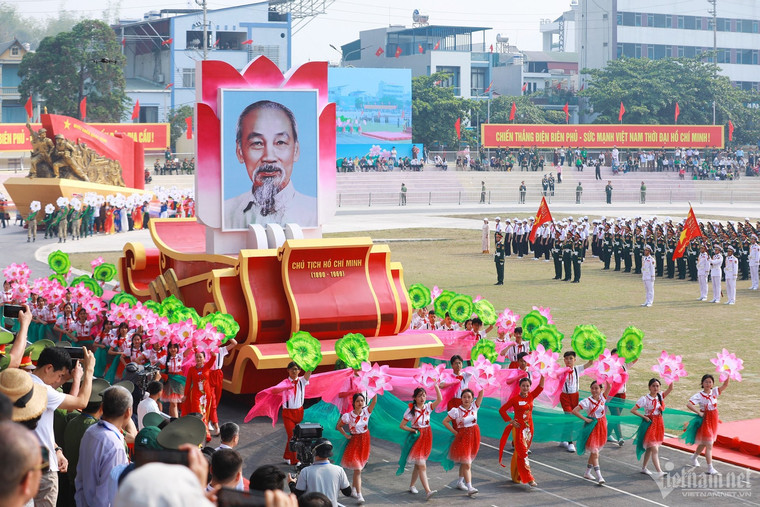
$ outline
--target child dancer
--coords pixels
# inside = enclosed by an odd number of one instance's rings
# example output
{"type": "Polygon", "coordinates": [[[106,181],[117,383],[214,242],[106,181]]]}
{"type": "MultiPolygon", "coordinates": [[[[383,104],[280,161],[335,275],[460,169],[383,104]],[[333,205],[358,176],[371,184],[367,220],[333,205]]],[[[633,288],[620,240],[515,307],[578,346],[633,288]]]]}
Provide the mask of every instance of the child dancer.
{"type": "Polygon", "coordinates": [[[538,387],[531,392],[531,380],[526,377],[519,380],[520,391],[514,395],[500,408],[499,413],[508,424],[504,431],[500,446],[499,461],[501,465],[502,452],[511,426],[514,448],[511,464],[511,473],[512,481],[516,483],[526,483],[533,487],[538,486],[531,472],[528,455],[534,433],[534,429],[532,417],[533,401],[543,390],[544,380],[542,376],[538,387]],[[514,411],[514,419],[510,418],[507,413],[510,409],[514,411]]]}
{"type": "Polygon", "coordinates": [[[357,504],[365,504],[361,487],[361,473],[368,460],[370,451],[370,435],[368,429],[368,422],[377,400],[377,396],[373,397],[369,406],[365,406],[365,396],[361,393],[355,393],[352,398],[353,410],[343,414],[336,425],[336,429],[342,433],[349,441],[344,452],[341,464],[343,468],[353,471],[351,496],[357,499],[357,504]],[[344,425],[348,425],[350,433],[346,433],[344,425]]]}
{"type": "Polygon", "coordinates": [[[184,399],[186,379],[182,374],[183,370],[183,359],[179,352],[179,344],[175,343],[169,343],[167,350],[167,354],[165,374],[167,375],[167,380],[164,385],[163,391],[161,397],[161,401],[169,404],[168,414],[172,417],[179,417],[179,411],[178,406],[184,399]]]}
{"type": "Polygon", "coordinates": [[[659,393],[661,385],[659,379],[653,378],[648,382],[649,394],[639,398],[635,405],[631,410],[633,414],[641,417],[644,422],[651,423],[643,436],[643,447],[645,450],[641,473],[647,475],[652,475],[646,466],[650,457],[658,477],[665,474],[661,469],[658,456],[659,448],[664,439],[664,426],[662,414],[665,408],[664,399],[669,395],[673,388],[672,383],[663,393],[659,393]],[[639,411],[643,409],[643,414],[639,411]]]}
{"type": "Polygon", "coordinates": [[[292,437],[295,426],[303,420],[303,407],[305,395],[305,388],[308,384],[311,372],[305,372],[303,376],[299,376],[301,369],[293,360],[287,365],[288,379],[292,384],[292,388],[287,399],[283,405],[282,415],[287,437],[283,458],[288,463],[295,466],[298,462],[296,453],[290,450],[289,443],[292,437]]]}
{"type": "Polygon", "coordinates": [[[444,426],[455,435],[448,454],[453,461],[460,464],[457,488],[467,492],[468,496],[472,496],[478,493],[477,489],[472,486],[471,471],[471,464],[474,460],[478,452],[480,444],[480,432],[477,422],[477,413],[483,398],[485,390],[481,389],[476,399],[471,389],[465,389],[462,394],[461,406],[450,409],[443,422],[444,426]],[[452,426],[453,421],[457,427],[452,426]]]}
{"type": "Polygon", "coordinates": [[[729,379],[728,377],[720,387],[714,387],[715,381],[712,374],[704,374],[701,381],[702,390],[691,397],[686,408],[702,417],[701,424],[697,430],[695,442],[697,447],[690,463],[695,467],[699,466],[698,457],[704,449],[706,463],[708,467],[707,474],[718,474],[717,470],[712,466],[712,448],[717,436],[717,431],[719,422],[717,404],[717,398],[728,387],[729,379]]]}
{"type": "Polygon", "coordinates": [[[599,460],[599,452],[607,440],[606,399],[610,390],[611,385],[607,383],[604,393],[602,393],[602,387],[597,381],[593,381],[590,386],[591,396],[583,400],[574,408],[572,413],[576,416],[582,419],[587,423],[592,423],[595,419],[596,423],[586,440],[585,446],[589,453],[589,458],[584,478],[594,481],[594,473],[600,485],[606,483],[600,471],[599,460]],[[581,414],[582,409],[586,411],[586,417],[581,414]]]}
{"type": "MultiPolygon", "coordinates": [[[[447,403],[447,411],[462,405],[462,394],[467,388],[472,375],[462,371],[463,361],[462,357],[458,355],[451,356],[450,362],[454,376],[456,377],[455,383],[460,383],[453,398],[447,403]]],[[[450,383],[444,383],[440,386],[444,388],[452,384],[450,383]]]]}
{"type": "Polygon", "coordinates": [[[416,388],[413,394],[413,401],[405,412],[399,428],[412,433],[420,434],[408,454],[408,463],[414,465],[409,491],[413,494],[417,494],[418,490],[415,486],[418,477],[426,493],[427,500],[438,491],[430,489],[426,472],[426,461],[432,449],[432,434],[430,426],[430,416],[443,399],[437,383],[435,387],[437,397],[434,402],[426,402],[426,390],[421,387],[416,388]]]}
{"type": "Polygon", "coordinates": [[[516,327],[513,333],[515,343],[503,349],[501,354],[510,361],[509,368],[518,368],[518,361],[517,356],[521,353],[526,353],[530,352],[530,343],[523,341],[522,334],[522,327],[516,327]]]}
{"type": "MultiPolygon", "coordinates": [[[[579,378],[585,370],[593,364],[593,360],[588,361],[583,365],[575,365],[577,354],[573,351],[566,351],[563,356],[565,367],[572,368],[562,387],[562,391],[560,395],[560,404],[563,410],[566,414],[570,414],[579,402],[579,378]]],[[[566,448],[568,452],[575,452],[576,449],[568,433],[567,439],[560,442],[560,447],[566,448]]]]}

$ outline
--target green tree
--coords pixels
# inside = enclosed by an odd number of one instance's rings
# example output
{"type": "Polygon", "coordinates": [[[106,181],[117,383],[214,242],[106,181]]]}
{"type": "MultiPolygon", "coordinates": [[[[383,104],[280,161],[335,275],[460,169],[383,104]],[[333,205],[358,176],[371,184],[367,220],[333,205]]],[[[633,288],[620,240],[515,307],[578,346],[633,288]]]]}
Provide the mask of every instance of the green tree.
{"type": "MultiPolygon", "coordinates": [[[[49,17],[42,21],[30,17],[26,17],[20,14],[16,5],[5,2],[0,2],[0,41],[7,41],[17,39],[23,43],[29,43],[32,49],[36,49],[41,40],[47,36],[53,36],[61,32],[71,30],[74,25],[83,19],[70,11],[60,10],[56,13],[56,17],[49,17]]],[[[109,3],[109,9],[113,10],[109,3]]]]}
{"type": "Polygon", "coordinates": [[[584,112],[597,114],[594,123],[617,123],[621,100],[625,108],[624,123],[635,124],[674,124],[675,103],[679,104],[679,124],[712,124],[713,101],[716,106],[716,124],[727,125],[729,120],[735,125],[735,142],[756,142],[760,123],[760,113],[746,105],[760,102],[759,94],[732,87],[728,77],[717,74],[715,64],[703,61],[699,58],[670,58],[655,60],[640,58],[621,58],[608,63],[604,69],[583,70],[591,77],[590,85],[579,95],[588,99],[589,109],[584,112]]]}
{"type": "Polygon", "coordinates": [[[26,54],[19,67],[19,74],[22,80],[19,89],[22,97],[37,93],[45,99],[49,112],[80,118],[79,105],[83,97],[87,96],[87,120],[91,122],[120,122],[128,103],[125,91],[125,80],[123,72],[125,57],[121,54],[120,45],[112,29],[102,21],[84,20],[74,26],[71,31],[44,38],[36,52],[26,54]]]}
{"type": "Polygon", "coordinates": [[[172,151],[174,151],[176,141],[186,132],[187,128],[186,117],[194,117],[194,110],[192,106],[188,105],[183,105],[179,107],[171,109],[168,116],[170,125],[170,138],[172,151]]]}
{"type": "Polygon", "coordinates": [[[458,141],[455,128],[456,118],[461,118],[462,131],[464,135],[464,126],[469,122],[470,108],[469,101],[456,97],[452,88],[438,86],[436,82],[444,81],[448,75],[444,73],[436,73],[430,76],[420,76],[412,79],[412,85],[413,141],[430,147],[437,143],[451,149],[455,149],[458,145],[458,141]]]}

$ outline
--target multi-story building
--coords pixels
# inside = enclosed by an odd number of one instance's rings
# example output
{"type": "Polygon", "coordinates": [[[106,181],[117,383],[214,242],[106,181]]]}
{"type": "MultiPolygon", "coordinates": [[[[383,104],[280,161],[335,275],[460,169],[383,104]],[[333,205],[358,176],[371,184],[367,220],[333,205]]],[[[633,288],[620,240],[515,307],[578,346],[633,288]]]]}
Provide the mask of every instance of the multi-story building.
{"type": "Polygon", "coordinates": [[[20,63],[24,55],[29,51],[28,46],[21,43],[15,39],[8,42],[0,43],[0,73],[1,77],[0,96],[0,101],[1,119],[2,123],[23,123],[27,121],[27,116],[24,107],[26,99],[22,100],[19,93],[18,87],[21,81],[18,72],[20,63]]]}

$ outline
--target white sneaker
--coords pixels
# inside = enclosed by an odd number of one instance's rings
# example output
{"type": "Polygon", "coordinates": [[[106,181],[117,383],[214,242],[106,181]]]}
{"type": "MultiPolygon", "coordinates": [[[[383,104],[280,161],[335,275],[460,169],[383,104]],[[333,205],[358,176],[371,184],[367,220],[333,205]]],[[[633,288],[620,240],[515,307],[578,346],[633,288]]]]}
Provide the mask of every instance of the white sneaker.
{"type": "Polygon", "coordinates": [[[472,496],[478,493],[478,489],[477,489],[473,487],[469,487],[471,488],[468,488],[467,493],[468,496],[472,496]]]}
{"type": "Polygon", "coordinates": [[[621,447],[623,446],[625,442],[623,441],[625,440],[621,439],[617,441],[618,446],[621,447]]]}
{"type": "Polygon", "coordinates": [[[431,490],[430,492],[426,494],[426,500],[429,500],[433,495],[437,493],[437,490],[431,490]]]}
{"type": "Polygon", "coordinates": [[[563,448],[567,448],[568,446],[568,442],[566,442],[562,441],[564,442],[559,442],[558,446],[563,448]]]}
{"type": "Polygon", "coordinates": [[[418,489],[414,486],[412,486],[409,488],[409,492],[412,494],[416,494],[415,495],[419,493],[418,489]]]}
{"type": "Polygon", "coordinates": [[[611,435],[609,435],[607,439],[607,442],[617,442],[617,440],[611,435]]]}
{"type": "Polygon", "coordinates": [[[601,485],[605,483],[606,482],[601,473],[602,472],[597,472],[598,483],[601,485]]]}
{"type": "Polygon", "coordinates": [[[591,480],[596,480],[596,479],[593,474],[593,469],[589,468],[587,468],[585,473],[583,477],[586,479],[591,480]]]}
{"type": "Polygon", "coordinates": [[[720,302],[720,300],[714,300],[713,303],[719,304],[720,302]]]}
{"type": "Polygon", "coordinates": [[[651,476],[652,474],[652,472],[645,467],[641,469],[640,473],[642,474],[651,476]]]}
{"type": "Polygon", "coordinates": [[[652,305],[652,303],[648,303],[643,306],[647,307],[651,307],[652,305]]]}
{"type": "Polygon", "coordinates": [[[576,449],[574,445],[575,444],[569,443],[567,447],[567,452],[573,453],[576,452],[576,449]]]}
{"type": "Polygon", "coordinates": [[[365,502],[365,500],[361,494],[359,494],[357,498],[357,504],[360,505],[364,504],[365,502]]]}
{"type": "Polygon", "coordinates": [[[464,491],[468,491],[468,487],[466,486],[464,482],[458,482],[457,485],[457,489],[464,491]]]}
{"type": "Polygon", "coordinates": [[[721,475],[714,467],[710,466],[706,472],[706,474],[711,475],[721,475]]]}
{"type": "Polygon", "coordinates": [[[733,302],[726,303],[729,305],[735,305],[735,302],[731,301],[733,302]]]}
{"type": "Polygon", "coordinates": [[[351,494],[350,496],[353,498],[358,498],[359,496],[356,489],[352,487],[351,494]]]}
{"type": "Polygon", "coordinates": [[[652,475],[652,477],[656,480],[664,477],[669,474],[668,473],[664,471],[659,471],[661,472],[654,472],[652,475]]]}
{"type": "Polygon", "coordinates": [[[693,455],[691,461],[691,466],[695,467],[699,467],[700,465],[698,460],[698,456],[693,455]]]}

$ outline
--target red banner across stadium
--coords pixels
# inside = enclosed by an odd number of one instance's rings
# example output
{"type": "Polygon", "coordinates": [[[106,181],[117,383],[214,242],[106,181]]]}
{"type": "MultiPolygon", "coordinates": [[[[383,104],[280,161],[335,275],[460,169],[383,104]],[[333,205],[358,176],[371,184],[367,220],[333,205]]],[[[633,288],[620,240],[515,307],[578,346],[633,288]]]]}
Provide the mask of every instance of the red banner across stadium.
{"type": "MultiPolygon", "coordinates": [[[[123,133],[135,141],[143,144],[143,149],[147,151],[164,150],[169,144],[169,123],[137,123],[133,124],[111,123],[91,123],[90,125],[109,135],[119,132],[123,133]]],[[[29,139],[29,133],[24,124],[0,124],[0,151],[24,151],[32,149],[29,139]]],[[[42,126],[37,122],[31,126],[36,131],[42,126]]]]}

